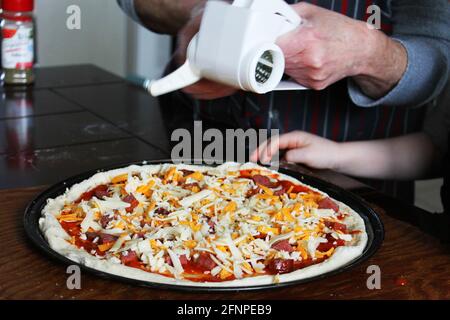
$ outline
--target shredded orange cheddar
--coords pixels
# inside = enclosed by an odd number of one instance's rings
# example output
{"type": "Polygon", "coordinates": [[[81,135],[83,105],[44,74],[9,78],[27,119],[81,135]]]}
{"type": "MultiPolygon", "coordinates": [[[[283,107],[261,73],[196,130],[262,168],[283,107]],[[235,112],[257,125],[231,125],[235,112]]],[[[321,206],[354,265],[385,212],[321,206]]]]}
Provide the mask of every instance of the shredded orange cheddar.
{"type": "Polygon", "coordinates": [[[194,249],[196,247],[197,243],[197,241],[193,240],[185,240],[187,241],[183,241],[183,243],[186,247],[190,249],[194,249]]]}
{"type": "Polygon", "coordinates": [[[233,212],[236,211],[237,205],[234,201],[230,201],[225,207],[223,210],[223,213],[233,212]]]}
{"type": "Polygon", "coordinates": [[[186,175],[186,179],[191,178],[198,181],[202,181],[204,177],[202,173],[198,171],[197,171],[193,173],[188,175],[187,177],[186,175]]]}
{"type": "Polygon", "coordinates": [[[126,173],[127,174],[122,174],[113,178],[111,181],[111,183],[115,184],[124,182],[128,180],[128,174],[126,173]]]}
{"type": "Polygon", "coordinates": [[[275,235],[278,235],[280,232],[279,228],[275,228],[264,226],[258,226],[257,231],[261,232],[259,233],[268,234],[270,232],[271,232],[275,235]]]}
{"type": "Polygon", "coordinates": [[[298,244],[297,250],[301,253],[300,254],[303,260],[306,260],[308,258],[308,254],[306,250],[302,245],[300,241],[298,244]]]}
{"type": "Polygon", "coordinates": [[[217,249],[221,251],[226,253],[228,249],[226,248],[228,247],[222,246],[217,246],[217,249]]]}
{"type": "Polygon", "coordinates": [[[83,219],[84,218],[80,218],[75,214],[65,214],[67,215],[62,215],[58,217],[58,220],[61,221],[69,222],[82,221],[83,219]]]}
{"type": "Polygon", "coordinates": [[[317,258],[321,258],[325,256],[329,257],[330,256],[331,256],[334,251],[334,248],[333,247],[328,250],[329,251],[322,253],[324,252],[316,251],[315,254],[317,258]]]}
{"type": "Polygon", "coordinates": [[[266,194],[270,195],[271,197],[274,193],[272,192],[274,191],[269,188],[259,184],[258,185],[265,193],[266,194]]]}
{"type": "Polygon", "coordinates": [[[100,244],[98,247],[99,250],[103,252],[107,251],[107,250],[111,249],[114,244],[114,242],[108,242],[110,243],[100,244]]]}
{"type": "Polygon", "coordinates": [[[223,268],[219,274],[220,278],[222,279],[226,279],[231,276],[232,276],[232,274],[226,270],[224,269],[223,268]]]}

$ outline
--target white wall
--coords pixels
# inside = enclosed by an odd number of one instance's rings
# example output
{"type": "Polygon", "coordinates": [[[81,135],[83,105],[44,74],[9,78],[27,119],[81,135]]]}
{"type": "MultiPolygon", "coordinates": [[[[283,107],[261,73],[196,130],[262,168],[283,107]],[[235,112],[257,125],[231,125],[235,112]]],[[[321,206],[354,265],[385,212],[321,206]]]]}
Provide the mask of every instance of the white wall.
{"type": "Polygon", "coordinates": [[[35,12],[37,23],[38,62],[40,66],[53,66],[91,63],[121,76],[129,74],[135,74],[152,79],[159,77],[169,59],[170,51],[170,37],[158,35],[147,30],[129,19],[121,10],[115,0],[37,0],[35,12]],[[81,30],[69,30],[66,26],[66,21],[69,15],[65,12],[70,5],[78,5],[81,10],[81,30]]]}
{"type": "Polygon", "coordinates": [[[126,75],[126,55],[127,51],[126,44],[127,19],[114,0],[37,0],[35,12],[38,31],[37,36],[39,65],[46,66],[92,63],[119,75],[126,75]],[[81,30],[68,30],[66,26],[68,16],[66,12],[68,5],[78,5],[81,10],[81,30]]]}
{"type": "Polygon", "coordinates": [[[163,72],[166,65],[170,59],[171,45],[171,38],[168,36],[156,34],[131,21],[129,23],[128,36],[129,34],[128,69],[128,73],[139,75],[146,78],[151,79],[159,78],[163,72]]]}

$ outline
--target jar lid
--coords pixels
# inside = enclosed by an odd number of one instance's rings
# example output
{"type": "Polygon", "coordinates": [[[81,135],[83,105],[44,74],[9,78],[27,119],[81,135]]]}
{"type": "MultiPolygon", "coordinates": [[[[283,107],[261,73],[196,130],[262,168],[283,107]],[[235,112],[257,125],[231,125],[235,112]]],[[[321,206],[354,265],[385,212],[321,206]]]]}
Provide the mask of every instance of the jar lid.
{"type": "Polygon", "coordinates": [[[29,12],[34,10],[34,0],[3,0],[2,3],[2,9],[6,11],[21,12],[29,12]]]}

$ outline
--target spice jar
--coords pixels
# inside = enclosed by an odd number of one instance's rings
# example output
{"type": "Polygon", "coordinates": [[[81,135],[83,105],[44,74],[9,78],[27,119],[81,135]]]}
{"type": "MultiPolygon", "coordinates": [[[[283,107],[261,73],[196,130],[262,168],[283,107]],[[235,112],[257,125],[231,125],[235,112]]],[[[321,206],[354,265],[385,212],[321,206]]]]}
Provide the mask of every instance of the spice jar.
{"type": "Polygon", "coordinates": [[[34,83],[34,57],[35,35],[35,27],[33,15],[34,4],[34,0],[2,0],[2,7],[3,10],[1,27],[2,39],[2,82],[6,85],[28,85],[34,83]]]}

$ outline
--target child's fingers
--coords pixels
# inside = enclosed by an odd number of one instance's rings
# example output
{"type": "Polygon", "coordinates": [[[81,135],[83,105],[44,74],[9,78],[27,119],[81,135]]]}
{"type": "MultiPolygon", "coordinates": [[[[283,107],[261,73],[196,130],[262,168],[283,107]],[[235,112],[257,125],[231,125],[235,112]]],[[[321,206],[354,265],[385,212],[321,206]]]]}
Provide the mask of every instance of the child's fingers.
{"type": "Polygon", "coordinates": [[[271,160],[273,156],[274,155],[270,153],[271,147],[271,145],[277,145],[277,142],[279,138],[279,136],[274,136],[276,137],[272,137],[263,144],[261,148],[259,148],[258,159],[263,163],[269,163],[271,160]]]}
{"type": "Polygon", "coordinates": [[[274,136],[264,142],[256,149],[251,158],[252,161],[257,162],[258,160],[262,163],[268,163],[272,159],[274,152],[271,151],[275,149],[275,152],[279,149],[275,147],[278,146],[279,136],[274,136]]]}
{"type": "Polygon", "coordinates": [[[299,163],[303,163],[305,164],[307,163],[306,154],[307,151],[304,149],[294,149],[288,151],[285,156],[286,161],[291,162],[299,163]]]}
{"type": "Polygon", "coordinates": [[[280,136],[274,136],[264,142],[255,150],[250,159],[254,162],[257,162],[258,160],[262,163],[268,163],[272,159],[274,152],[273,154],[272,150],[278,151],[279,140],[280,136]]]}
{"type": "Polygon", "coordinates": [[[304,132],[294,131],[275,138],[270,140],[262,156],[265,162],[270,162],[273,157],[279,150],[288,149],[292,149],[301,147],[305,144],[303,143],[304,137],[304,132]]]}
{"type": "Polygon", "coordinates": [[[257,162],[259,158],[260,151],[266,146],[267,142],[268,141],[265,141],[254,150],[250,157],[250,161],[255,162],[257,162]]]}
{"type": "Polygon", "coordinates": [[[271,141],[279,138],[279,136],[274,136],[260,144],[257,148],[252,154],[250,158],[251,161],[256,162],[259,160],[259,161],[263,162],[265,161],[267,157],[265,156],[267,152],[267,149],[268,145],[271,141]]]}
{"type": "Polygon", "coordinates": [[[305,132],[295,131],[280,136],[276,136],[265,142],[253,153],[252,157],[252,161],[258,161],[258,159],[263,163],[269,162],[277,152],[281,149],[290,149],[302,147],[304,144],[305,136],[305,132]]]}

